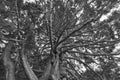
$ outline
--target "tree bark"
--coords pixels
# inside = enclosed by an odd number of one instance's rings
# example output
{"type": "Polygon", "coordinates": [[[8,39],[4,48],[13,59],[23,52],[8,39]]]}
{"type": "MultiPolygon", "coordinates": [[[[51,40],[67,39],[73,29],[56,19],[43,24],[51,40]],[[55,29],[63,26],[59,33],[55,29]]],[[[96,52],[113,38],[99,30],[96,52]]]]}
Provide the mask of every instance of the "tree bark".
{"type": "Polygon", "coordinates": [[[11,51],[11,47],[12,49],[13,43],[11,42],[9,42],[5,49],[4,56],[3,58],[4,64],[6,71],[6,80],[15,80],[14,66],[14,64],[11,59],[10,57],[11,51]]]}
{"type": "Polygon", "coordinates": [[[51,61],[49,61],[46,67],[46,71],[45,69],[44,73],[41,78],[38,79],[40,80],[48,80],[50,76],[52,65],[51,66],[51,61]]]}
{"type": "Polygon", "coordinates": [[[23,65],[28,76],[30,80],[38,80],[37,76],[35,74],[31,68],[24,53],[24,49],[23,48],[21,55],[22,53],[22,57],[23,65]]]}
{"type": "Polygon", "coordinates": [[[60,76],[59,67],[59,55],[57,53],[56,56],[54,64],[52,68],[53,68],[52,71],[53,72],[52,75],[53,80],[59,80],[60,76]]]}

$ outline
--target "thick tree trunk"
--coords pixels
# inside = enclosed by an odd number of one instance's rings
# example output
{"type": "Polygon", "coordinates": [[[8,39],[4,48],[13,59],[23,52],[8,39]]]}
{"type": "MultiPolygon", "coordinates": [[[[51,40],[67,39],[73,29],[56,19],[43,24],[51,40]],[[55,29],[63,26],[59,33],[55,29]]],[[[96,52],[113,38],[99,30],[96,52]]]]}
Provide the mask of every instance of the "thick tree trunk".
{"type": "Polygon", "coordinates": [[[6,80],[15,80],[14,66],[14,65],[10,58],[11,50],[11,49],[13,45],[13,43],[11,42],[9,42],[5,49],[4,55],[3,59],[5,68],[6,70],[6,80]]]}
{"type": "Polygon", "coordinates": [[[51,77],[52,75],[53,80],[59,80],[60,78],[59,65],[59,56],[60,55],[56,54],[56,58],[55,58],[53,67],[51,68],[53,68],[51,72],[52,72],[51,77]]]}
{"type": "Polygon", "coordinates": [[[23,48],[21,55],[22,53],[22,59],[25,70],[30,80],[38,80],[37,76],[35,74],[31,68],[27,60],[27,58],[24,54],[24,50],[23,48]]]}
{"type": "Polygon", "coordinates": [[[42,77],[38,79],[41,80],[48,80],[50,76],[51,68],[52,68],[51,61],[49,61],[47,65],[46,69],[42,77]]]}

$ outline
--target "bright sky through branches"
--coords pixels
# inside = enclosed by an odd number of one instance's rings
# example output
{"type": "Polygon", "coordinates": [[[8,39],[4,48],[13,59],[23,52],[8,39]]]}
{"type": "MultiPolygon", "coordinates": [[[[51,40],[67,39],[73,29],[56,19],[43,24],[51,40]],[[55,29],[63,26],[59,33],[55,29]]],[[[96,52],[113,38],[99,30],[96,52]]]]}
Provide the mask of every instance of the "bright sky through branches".
{"type": "MultiPolygon", "coordinates": [[[[110,12],[102,16],[100,19],[101,22],[108,19],[111,15],[112,17],[112,13],[115,11],[120,11],[120,4],[118,4],[117,7],[114,8],[110,10],[110,12]]],[[[35,0],[24,0],[24,2],[35,2],[35,0]]],[[[37,1],[38,0],[36,0],[36,1],[37,1]]]]}
{"type": "Polygon", "coordinates": [[[110,10],[110,12],[104,15],[100,18],[100,22],[101,21],[107,20],[111,15],[112,17],[112,13],[115,11],[120,11],[120,4],[116,5],[116,7],[110,10]]]}
{"type": "Polygon", "coordinates": [[[35,0],[24,0],[24,2],[35,2],[35,0]]]}

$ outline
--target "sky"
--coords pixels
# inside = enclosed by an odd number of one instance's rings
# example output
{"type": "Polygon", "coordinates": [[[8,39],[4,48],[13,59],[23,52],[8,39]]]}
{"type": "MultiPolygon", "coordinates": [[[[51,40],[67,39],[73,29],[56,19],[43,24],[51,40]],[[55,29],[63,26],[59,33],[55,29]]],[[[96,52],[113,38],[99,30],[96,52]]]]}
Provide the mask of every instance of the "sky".
{"type": "Polygon", "coordinates": [[[100,18],[100,22],[101,21],[107,20],[111,15],[112,17],[112,13],[115,11],[120,11],[120,4],[117,5],[117,6],[110,10],[110,12],[104,15],[100,18]]]}
{"type": "Polygon", "coordinates": [[[26,1],[29,2],[34,2],[36,0],[24,0],[25,3],[26,1]]]}

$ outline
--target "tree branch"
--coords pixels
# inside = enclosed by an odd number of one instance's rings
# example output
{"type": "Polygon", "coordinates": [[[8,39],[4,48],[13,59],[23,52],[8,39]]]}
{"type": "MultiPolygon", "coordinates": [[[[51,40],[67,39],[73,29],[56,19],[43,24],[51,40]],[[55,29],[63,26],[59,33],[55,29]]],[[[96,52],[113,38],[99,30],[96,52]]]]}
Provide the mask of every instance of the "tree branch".
{"type": "MultiPolygon", "coordinates": [[[[48,32],[50,44],[51,44],[51,53],[52,55],[53,47],[52,34],[52,29],[53,23],[52,25],[53,19],[52,21],[53,16],[52,11],[53,5],[53,1],[51,0],[50,3],[50,12],[49,10],[50,14],[50,27],[48,24],[48,31],[50,32],[48,32]]],[[[48,23],[48,20],[47,21],[48,23]]]]}
{"type": "Polygon", "coordinates": [[[120,54],[115,54],[117,53],[111,54],[93,54],[85,53],[78,51],[68,51],[68,53],[80,53],[78,54],[82,55],[95,56],[111,56],[120,55],[120,54]]]}
{"type": "Polygon", "coordinates": [[[6,47],[5,50],[3,59],[5,68],[6,68],[6,80],[15,80],[15,75],[14,68],[14,64],[11,59],[10,57],[11,53],[11,49],[13,45],[14,44],[10,41],[6,47]]]}
{"type": "Polygon", "coordinates": [[[99,80],[103,80],[102,76],[101,76],[98,74],[85,63],[79,59],[71,57],[64,57],[67,59],[71,59],[76,60],[80,63],[81,63],[85,66],[87,67],[95,74],[101,79],[99,80]]]}
{"type": "Polygon", "coordinates": [[[30,80],[38,80],[37,76],[35,74],[31,68],[24,53],[25,49],[24,51],[24,46],[21,53],[21,55],[22,59],[25,70],[30,80]]]}
{"type": "Polygon", "coordinates": [[[80,30],[84,27],[92,22],[97,20],[97,18],[98,20],[100,16],[96,16],[98,17],[92,18],[81,25],[82,26],[76,29],[67,36],[57,44],[56,43],[56,47],[60,44],[62,43],[75,33],[80,30]]]}
{"type": "MultiPolygon", "coordinates": [[[[83,28],[87,25],[94,21],[96,21],[100,18],[104,11],[105,10],[102,11],[97,14],[99,16],[97,16],[93,18],[92,18],[81,25],[82,26],[76,29],[67,36],[57,44],[56,43],[56,47],[60,44],[66,40],[75,33],[83,28]]],[[[110,5],[103,5],[108,7],[110,5]]],[[[104,7],[101,8],[101,9],[102,10],[104,7]]],[[[78,25],[79,25],[79,24],[78,23],[78,25]]]]}
{"type": "MultiPolygon", "coordinates": [[[[15,3],[16,10],[17,16],[17,28],[19,29],[20,28],[20,24],[19,20],[20,16],[20,6],[17,5],[22,3],[18,3],[18,0],[16,0],[15,3]]],[[[21,1],[22,0],[20,0],[20,1],[21,1]]]]}
{"type": "Polygon", "coordinates": [[[77,78],[74,73],[74,77],[75,76],[77,80],[79,80],[80,77],[82,77],[75,69],[73,65],[74,64],[72,64],[67,60],[66,59],[67,62],[75,72],[77,74],[77,78]]]}

